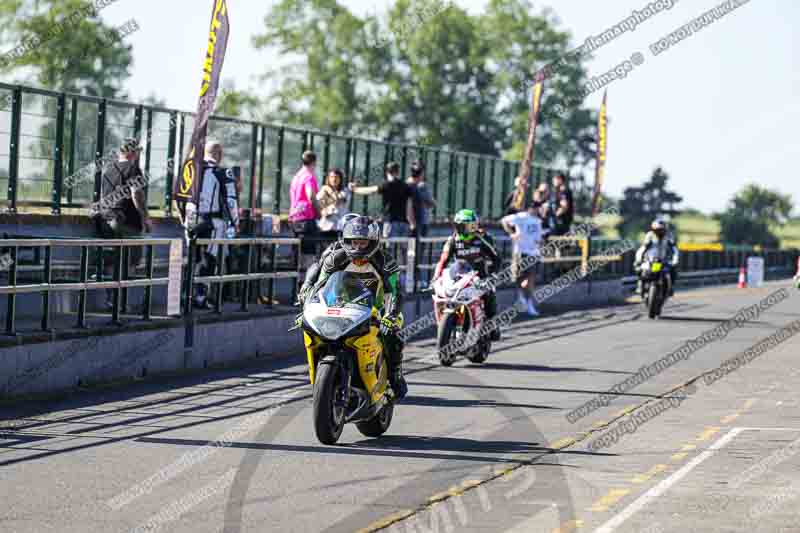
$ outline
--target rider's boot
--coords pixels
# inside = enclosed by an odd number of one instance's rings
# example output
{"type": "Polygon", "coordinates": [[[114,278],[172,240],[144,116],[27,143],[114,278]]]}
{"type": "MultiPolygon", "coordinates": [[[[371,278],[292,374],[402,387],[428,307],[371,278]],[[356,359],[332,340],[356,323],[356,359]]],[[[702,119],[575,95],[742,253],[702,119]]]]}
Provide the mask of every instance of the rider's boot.
{"type": "Polygon", "coordinates": [[[408,386],[403,374],[403,367],[402,363],[390,364],[389,367],[389,381],[397,400],[403,399],[407,394],[408,390],[408,386]]]}
{"type": "MultiPolygon", "coordinates": [[[[496,296],[495,292],[492,292],[485,295],[486,315],[488,320],[491,321],[495,317],[497,309],[496,296]]],[[[491,330],[490,336],[490,340],[494,342],[501,340],[501,334],[499,324],[494,324],[491,330]]]]}
{"type": "Polygon", "coordinates": [[[404,343],[397,337],[393,334],[388,334],[385,339],[385,344],[387,351],[387,359],[389,375],[389,381],[397,400],[400,400],[406,396],[409,388],[403,375],[403,353],[404,343]]]}

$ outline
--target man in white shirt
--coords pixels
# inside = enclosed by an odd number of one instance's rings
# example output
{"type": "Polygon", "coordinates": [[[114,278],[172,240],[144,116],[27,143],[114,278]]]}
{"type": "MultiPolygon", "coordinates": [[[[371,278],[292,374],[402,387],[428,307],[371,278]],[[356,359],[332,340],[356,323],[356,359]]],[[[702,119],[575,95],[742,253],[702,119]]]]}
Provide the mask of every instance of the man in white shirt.
{"type": "Polygon", "coordinates": [[[543,236],[542,222],[534,205],[529,205],[527,210],[506,216],[501,221],[504,230],[508,232],[513,242],[513,248],[512,271],[517,280],[519,287],[519,303],[522,308],[526,308],[529,316],[538,316],[538,312],[533,302],[533,294],[535,282],[535,265],[540,254],[539,249],[543,236]]]}

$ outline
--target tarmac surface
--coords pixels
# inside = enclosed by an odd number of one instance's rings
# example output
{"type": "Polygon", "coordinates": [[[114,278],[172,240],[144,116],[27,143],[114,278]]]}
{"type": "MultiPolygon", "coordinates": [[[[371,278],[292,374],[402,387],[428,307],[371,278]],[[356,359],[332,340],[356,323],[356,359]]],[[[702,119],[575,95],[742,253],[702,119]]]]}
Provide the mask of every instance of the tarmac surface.
{"type": "Polygon", "coordinates": [[[7,532],[320,532],[385,531],[396,532],[686,532],[800,532],[800,363],[800,329],[784,329],[800,319],[800,293],[787,282],[774,282],[757,289],[714,288],[680,293],[669,302],[661,320],[651,321],[637,304],[516,321],[503,335],[484,366],[458,360],[452,368],[439,367],[432,338],[410,342],[406,352],[410,396],[397,406],[390,431],[380,439],[365,438],[349,424],[336,447],[317,442],[311,422],[311,392],[303,354],[237,370],[213,371],[201,377],[165,378],[113,389],[87,391],[66,399],[0,409],[0,532],[7,532]],[[724,337],[697,341],[667,366],[653,363],[725,324],[744,308],[762,302],[764,309],[731,326],[724,337]],[[576,409],[640,372],[641,384],[621,387],[618,395],[576,420],[576,409]],[[743,353],[764,339],[775,339],[763,349],[743,353]],[[740,355],[736,364],[721,364],[740,355]]]}

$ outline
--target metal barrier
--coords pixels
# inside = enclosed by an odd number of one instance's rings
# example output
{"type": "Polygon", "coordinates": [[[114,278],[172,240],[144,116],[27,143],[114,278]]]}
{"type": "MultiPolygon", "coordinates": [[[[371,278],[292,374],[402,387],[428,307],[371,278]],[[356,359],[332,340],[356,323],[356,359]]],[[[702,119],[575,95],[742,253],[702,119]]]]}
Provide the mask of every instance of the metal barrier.
{"type": "MultiPolygon", "coordinates": [[[[588,239],[579,237],[558,236],[547,239],[545,245],[552,242],[554,251],[553,255],[545,255],[538,262],[536,267],[543,283],[547,283],[564,272],[562,266],[572,264],[579,265],[583,275],[589,275],[589,261],[615,262],[623,260],[621,255],[590,255],[591,246],[588,239]],[[568,243],[575,243],[571,247],[568,243]]],[[[432,279],[432,273],[435,269],[444,243],[449,237],[428,237],[424,238],[389,239],[396,242],[406,241],[409,250],[406,265],[414,264],[414,268],[406,276],[412,280],[412,285],[407,285],[406,292],[417,292],[428,285],[432,279]]],[[[500,256],[503,262],[500,268],[508,267],[512,259],[512,240],[505,236],[494,237],[500,256]]]]}
{"type": "Polygon", "coordinates": [[[90,290],[109,289],[113,294],[111,310],[112,322],[119,323],[120,314],[127,310],[127,289],[135,287],[143,287],[145,291],[142,319],[151,320],[152,287],[169,284],[170,277],[154,278],[154,247],[159,246],[172,246],[176,239],[134,239],[116,240],[94,239],[6,239],[2,241],[3,248],[9,249],[8,284],[0,287],[0,294],[7,295],[5,334],[16,335],[16,314],[17,294],[42,293],[42,307],[41,330],[51,331],[50,293],[58,291],[79,292],[77,315],[77,327],[86,328],[87,294],[90,290]],[[79,275],[77,281],[53,282],[53,248],[80,248],[79,275]],[[37,283],[19,284],[18,274],[22,271],[18,260],[20,248],[44,249],[42,279],[37,283]],[[128,266],[129,252],[130,247],[146,247],[144,278],[131,279],[128,266]],[[112,280],[104,281],[104,253],[102,248],[114,248],[112,280]],[[91,248],[96,248],[95,274],[90,277],[89,253],[91,248]]]}
{"type": "Polygon", "coordinates": [[[193,313],[192,297],[196,284],[216,284],[216,296],[214,300],[214,312],[221,315],[223,309],[223,286],[227,283],[242,282],[242,288],[240,299],[240,311],[248,311],[250,300],[250,287],[252,282],[267,281],[267,293],[268,306],[272,306],[274,299],[274,281],[281,279],[294,279],[291,290],[290,303],[295,300],[299,275],[299,262],[300,238],[237,238],[235,239],[197,239],[190,242],[188,257],[187,278],[184,294],[184,311],[188,316],[193,313]],[[198,247],[217,245],[215,273],[207,276],[199,276],[194,273],[198,257],[198,247]],[[227,273],[226,250],[230,247],[246,247],[244,266],[244,272],[227,273]],[[278,251],[279,246],[293,246],[289,268],[285,270],[277,270],[280,258],[278,251]],[[265,254],[269,257],[268,264],[263,261],[265,254]],[[261,271],[261,267],[268,266],[268,271],[261,271]],[[269,250],[265,253],[265,246],[269,250]]]}
{"type": "MultiPolygon", "coordinates": [[[[0,173],[0,189],[8,191],[0,201],[12,214],[22,206],[47,207],[56,215],[66,208],[85,208],[101,199],[101,171],[95,168],[95,161],[108,159],[126,137],[143,138],[142,168],[149,182],[145,189],[151,209],[163,209],[170,215],[172,185],[181,167],[173,162],[182,160],[190,141],[194,115],[177,110],[98,97],[59,92],[39,88],[0,83],[0,117],[10,130],[0,130],[4,138],[0,151],[8,155],[7,173],[0,173]]],[[[284,215],[289,212],[289,181],[299,167],[301,153],[307,149],[318,151],[323,169],[339,167],[347,178],[356,178],[364,185],[374,185],[384,179],[384,167],[390,161],[398,161],[405,176],[413,160],[422,159],[426,165],[428,182],[437,205],[432,214],[434,219],[455,211],[457,207],[477,209],[485,218],[499,218],[503,211],[503,201],[511,191],[521,163],[487,155],[456,152],[433,147],[344,136],[329,132],[215,116],[209,120],[209,136],[218,139],[225,147],[227,164],[242,167],[241,207],[284,215]]],[[[379,196],[354,198],[350,207],[369,214],[380,214],[379,196]]],[[[528,195],[542,181],[549,181],[558,169],[534,165],[528,195]]],[[[581,178],[570,178],[576,198],[590,195],[591,187],[581,178]]]]}
{"type": "MultiPolygon", "coordinates": [[[[286,303],[294,303],[300,274],[300,238],[270,238],[200,239],[191,242],[184,271],[183,239],[137,239],[115,240],[89,239],[3,239],[0,243],[0,251],[7,250],[1,257],[0,276],[9,278],[6,286],[0,286],[0,294],[7,297],[5,331],[7,335],[16,335],[17,295],[41,293],[41,330],[51,331],[51,292],[78,292],[77,327],[86,328],[88,291],[104,289],[111,293],[110,312],[112,322],[119,324],[120,316],[128,310],[128,289],[144,288],[141,319],[152,319],[153,287],[168,286],[168,315],[191,315],[193,311],[191,297],[197,284],[216,285],[215,314],[222,314],[225,300],[223,290],[226,284],[235,284],[240,293],[236,298],[242,311],[248,311],[256,283],[258,296],[262,296],[262,281],[267,283],[267,306],[274,305],[276,284],[279,280],[292,280],[286,303]],[[213,273],[201,277],[195,273],[199,247],[217,245],[216,267],[213,273]],[[146,248],[144,273],[132,275],[128,267],[130,250],[134,247],[146,248]],[[54,249],[80,248],[80,259],[58,261],[54,256],[54,249]],[[154,249],[159,246],[169,247],[169,260],[156,262],[154,249]],[[113,273],[107,278],[105,272],[109,267],[103,248],[113,248],[113,273]],[[32,249],[34,259],[27,264],[20,260],[20,250],[32,249]],[[167,277],[155,277],[156,264],[169,269],[167,277]],[[237,256],[241,259],[238,267],[228,265],[226,258],[237,256]],[[94,263],[89,259],[92,249],[97,251],[94,263]],[[60,279],[54,279],[54,272],[61,272],[60,279]],[[77,276],[71,264],[77,264],[77,276]],[[244,249],[243,253],[227,252],[244,249]]],[[[539,278],[546,284],[554,275],[564,273],[563,265],[578,265],[588,282],[604,278],[621,279],[624,284],[634,284],[633,252],[613,253],[609,250],[621,250],[599,240],[574,237],[554,237],[548,240],[554,253],[545,254],[537,266],[539,278]]],[[[448,237],[390,238],[383,242],[402,268],[406,293],[417,293],[429,284],[443,245],[448,237]]],[[[718,251],[689,251],[681,254],[681,282],[733,279],[748,256],[746,250],[724,250],[718,251]]],[[[798,250],[768,251],[759,253],[765,258],[765,269],[771,275],[792,275],[798,256],[798,250]]],[[[511,239],[502,236],[495,239],[505,267],[511,259],[511,239]]]]}

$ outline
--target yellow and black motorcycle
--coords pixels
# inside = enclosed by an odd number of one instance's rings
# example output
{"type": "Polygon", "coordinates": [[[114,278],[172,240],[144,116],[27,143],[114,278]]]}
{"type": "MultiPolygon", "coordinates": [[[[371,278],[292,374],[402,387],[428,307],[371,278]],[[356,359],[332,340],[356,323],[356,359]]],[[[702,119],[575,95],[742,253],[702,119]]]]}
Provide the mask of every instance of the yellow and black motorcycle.
{"type": "Polygon", "coordinates": [[[325,284],[307,299],[301,316],[309,367],[310,380],[313,386],[313,417],[316,436],[324,444],[336,444],[346,423],[354,423],[362,434],[369,437],[378,437],[387,431],[392,421],[394,405],[394,394],[387,379],[389,374],[383,344],[379,335],[378,314],[375,296],[354,272],[343,271],[332,274],[325,284]]]}

